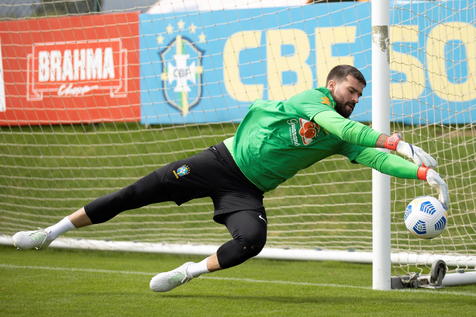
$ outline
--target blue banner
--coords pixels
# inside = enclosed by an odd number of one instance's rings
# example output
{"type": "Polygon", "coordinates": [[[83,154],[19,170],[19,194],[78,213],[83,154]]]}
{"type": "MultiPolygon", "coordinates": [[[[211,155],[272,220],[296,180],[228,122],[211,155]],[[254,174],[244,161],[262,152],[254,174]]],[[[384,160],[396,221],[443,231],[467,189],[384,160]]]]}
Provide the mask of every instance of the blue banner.
{"type": "MultiPolygon", "coordinates": [[[[324,85],[328,71],[337,64],[350,64],[359,68],[367,79],[368,84],[352,118],[361,121],[371,121],[371,24],[369,3],[330,3],[287,8],[253,9],[159,15],[141,14],[140,19],[141,115],[143,124],[158,124],[220,122],[237,122],[242,119],[251,103],[257,99],[283,100],[306,89],[324,85]]],[[[390,57],[392,73],[392,120],[413,123],[467,123],[476,118],[476,81],[468,74],[475,74],[476,44],[475,10],[468,1],[445,2],[444,6],[431,3],[396,6],[392,12],[390,32],[390,57]]]]}

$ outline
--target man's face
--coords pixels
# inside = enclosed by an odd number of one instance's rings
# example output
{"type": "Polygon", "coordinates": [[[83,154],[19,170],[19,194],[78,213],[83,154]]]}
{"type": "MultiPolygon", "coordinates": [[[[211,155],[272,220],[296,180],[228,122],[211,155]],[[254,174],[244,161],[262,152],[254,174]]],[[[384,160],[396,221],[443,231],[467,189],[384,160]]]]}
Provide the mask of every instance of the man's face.
{"type": "Polygon", "coordinates": [[[330,80],[327,85],[327,87],[330,91],[333,98],[336,103],[335,110],[341,115],[346,118],[349,118],[353,111],[356,104],[358,103],[359,99],[362,95],[363,90],[365,86],[350,74],[344,80],[338,81],[330,80]]]}

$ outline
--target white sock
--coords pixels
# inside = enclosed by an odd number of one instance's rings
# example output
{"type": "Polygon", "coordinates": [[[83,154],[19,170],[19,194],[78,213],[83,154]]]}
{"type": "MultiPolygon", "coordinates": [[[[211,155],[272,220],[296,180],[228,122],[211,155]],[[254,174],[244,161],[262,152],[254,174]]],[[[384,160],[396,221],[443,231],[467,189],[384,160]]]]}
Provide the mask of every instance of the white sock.
{"type": "Polygon", "coordinates": [[[200,262],[190,264],[187,269],[187,273],[194,277],[198,277],[200,275],[204,273],[208,273],[209,271],[207,267],[208,258],[206,258],[200,262]]]}
{"type": "Polygon", "coordinates": [[[71,230],[76,229],[76,228],[69,219],[68,217],[65,217],[57,223],[45,229],[48,233],[48,239],[52,240],[57,238],[60,235],[66,232],[71,230]]]}

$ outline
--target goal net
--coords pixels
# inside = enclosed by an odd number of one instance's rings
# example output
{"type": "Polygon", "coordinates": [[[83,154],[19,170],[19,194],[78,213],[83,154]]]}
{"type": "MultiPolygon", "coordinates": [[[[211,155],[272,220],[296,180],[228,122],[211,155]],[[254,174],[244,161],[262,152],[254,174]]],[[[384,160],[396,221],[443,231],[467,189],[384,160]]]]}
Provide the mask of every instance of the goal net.
{"type": "Polygon", "coordinates": [[[390,65],[392,73],[391,96],[391,119],[394,123],[393,130],[402,131],[404,139],[426,149],[436,157],[439,164],[437,170],[446,181],[450,189],[451,203],[446,231],[440,237],[430,240],[421,240],[410,235],[403,224],[402,211],[407,203],[415,197],[431,193],[428,184],[392,178],[392,252],[402,253],[401,264],[395,266],[396,274],[412,272],[425,273],[434,261],[446,257],[450,272],[454,271],[461,272],[475,269],[476,243],[476,206],[474,196],[476,185],[474,174],[476,167],[475,153],[476,83],[474,75],[476,71],[476,56],[472,52],[476,50],[475,3],[471,1],[436,1],[429,3],[415,1],[410,5],[394,4],[392,8],[390,37],[392,44],[392,51],[390,55],[390,65]],[[426,266],[414,268],[415,262],[426,262],[426,266]]]}
{"type": "MultiPolygon", "coordinates": [[[[370,4],[363,2],[319,3],[313,4],[273,1],[233,1],[225,4],[215,1],[178,1],[176,8],[167,1],[155,7],[152,1],[136,1],[133,7],[114,7],[114,1],[31,1],[7,1],[1,6],[0,37],[1,52],[0,95],[0,233],[3,243],[11,243],[10,236],[18,231],[48,226],[96,198],[121,188],[169,162],[187,157],[232,136],[250,103],[259,98],[280,100],[306,89],[324,85],[327,72],[338,63],[356,65],[370,82],[352,118],[364,122],[371,122],[371,39],[370,4]]],[[[476,53],[475,2],[470,0],[455,1],[400,1],[392,3],[390,37],[390,65],[392,72],[391,129],[402,133],[405,140],[426,149],[439,160],[438,172],[449,184],[451,201],[447,228],[441,236],[432,240],[421,240],[411,236],[403,226],[405,205],[418,195],[436,195],[425,182],[392,178],[392,249],[395,273],[427,272],[434,259],[444,256],[451,270],[472,270],[476,264],[475,145],[476,129],[476,53]]],[[[261,255],[285,258],[311,258],[370,262],[372,249],[371,169],[348,162],[345,158],[334,156],[306,169],[264,197],[269,222],[268,243],[261,255]]],[[[121,249],[128,248],[139,251],[210,253],[230,238],[225,228],[211,221],[213,206],[209,199],[199,199],[178,207],[172,203],[163,203],[125,212],[107,223],[70,232],[51,246],[121,249]]]]}

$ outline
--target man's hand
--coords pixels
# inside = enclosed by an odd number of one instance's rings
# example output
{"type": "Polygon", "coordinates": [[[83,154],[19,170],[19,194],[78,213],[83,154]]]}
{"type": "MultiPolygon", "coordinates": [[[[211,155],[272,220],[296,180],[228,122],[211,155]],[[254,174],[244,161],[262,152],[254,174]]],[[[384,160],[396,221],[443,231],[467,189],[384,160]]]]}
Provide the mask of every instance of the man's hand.
{"type": "Polygon", "coordinates": [[[418,170],[418,178],[427,181],[429,185],[438,190],[439,194],[438,198],[443,205],[444,209],[448,209],[450,201],[449,198],[449,193],[447,184],[445,182],[436,171],[430,168],[424,167],[420,167],[418,170]]]}
{"type": "Polygon", "coordinates": [[[435,159],[430,155],[420,148],[416,146],[403,141],[398,133],[394,133],[389,137],[385,140],[384,147],[391,150],[394,150],[398,153],[410,159],[419,166],[436,167],[437,163],[435,159]]]}
{"type": "Polygon", "coordinates": [[[430,167],[436,167],[437,163],[433,157],[420,148],[401,140],[399,133],[394,133],[390,137],[386,137],[383,133],[377,142],[377,146],[383,146],[385,148],[396,151],[400,154],[410,159],[419,166],[417,177],[422,180],[426,180],[430,186],[437,189],[439,193],[438,198],[443,205],[445,209],[448,209],[450,203],[449,198],[448,186],[436,171],[430,167]]]}

